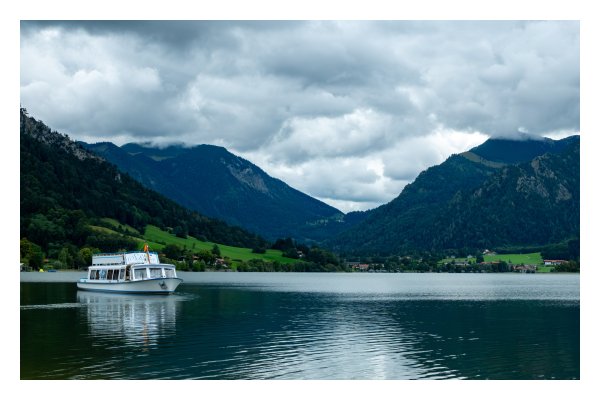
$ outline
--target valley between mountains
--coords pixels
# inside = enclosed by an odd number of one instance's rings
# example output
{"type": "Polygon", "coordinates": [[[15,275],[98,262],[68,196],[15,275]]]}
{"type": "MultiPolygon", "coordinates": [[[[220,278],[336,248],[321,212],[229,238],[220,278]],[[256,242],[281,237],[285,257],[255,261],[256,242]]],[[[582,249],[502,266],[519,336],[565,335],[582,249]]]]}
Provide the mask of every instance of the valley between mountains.
{"type": "MultiPolygon", "coordinates": [[[[179,227],[185,235],[225,245],[249,248],[269,248],[278,239],[290,238],[294,243],[331,250],[343,258],[355,256],[385,256],[415,252],[440,252],[451,249],[492,249],[525,248],[537,251],[544,247],[580,239],[580,146],[579,135],[563,139],[515,140],[492,139],[466,152],[453,155],[440,164],[423,171],[390,202],[368,211],[344,213],[266,174],[261,168],[221,147],[209,145],[175,145],[160,149],[141,143],[130,143],[120,147],[108,142],[90,144],[76,141],[55,131],[31,117],[21,109],[21,237],[30,237],[40,230],[47,229],[39,245],[46,248],[76,241],[77,221],[69,221],[70,232],[60,232],[60,223],[48,216],[59,207],[72,212],[80,210],[86,218],[113,218],[142,232],[148,224],[163,229],[179,227]],[[55,186],[47,185],[57,179],[55,186]]],[[[110,246],[118,248],[130,246],[125,240],[110,246]]]]}

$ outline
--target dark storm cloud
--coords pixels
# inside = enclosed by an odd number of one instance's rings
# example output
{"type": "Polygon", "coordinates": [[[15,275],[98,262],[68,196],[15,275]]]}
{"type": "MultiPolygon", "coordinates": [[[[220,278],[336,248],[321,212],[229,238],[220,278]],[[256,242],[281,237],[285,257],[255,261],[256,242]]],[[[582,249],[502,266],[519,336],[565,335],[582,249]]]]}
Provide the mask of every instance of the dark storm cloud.
{"type": "Polygon", "coordinates": [[[409,21],[359,22],[345,21],[21,21],[21,103],[35,116],[58,130],[85,141],[110,140],[120,144],[130,141],[209,143],[221,145],[259,164],[267,172],[310,194],[347,207],[364,207],[388,201],[423,169],[440,162],[451,153],[463,151],[482,142],[488,136],[520,138],[524,133],[534,136],[579,131],[579,23],[570,21],[497,21],[431,22],[409,21]],[[321,174],[323,169],[350,173],[321,174]]]}

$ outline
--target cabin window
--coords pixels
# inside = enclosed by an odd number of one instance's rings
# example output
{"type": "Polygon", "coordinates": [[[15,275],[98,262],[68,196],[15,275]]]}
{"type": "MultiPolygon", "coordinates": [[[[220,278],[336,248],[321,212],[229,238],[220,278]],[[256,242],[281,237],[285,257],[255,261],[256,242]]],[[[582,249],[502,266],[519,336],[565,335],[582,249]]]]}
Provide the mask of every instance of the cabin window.
{"type": "Polygon", "coordinates": [[[106,270],[98,270],[99,277],[98,279],[102,280],[106,280],[107,272],[106,270]]]}
{"type": "Polygon", "coordinates": [[[107,280],[112,280],[113,278],[113,270],[108,270],[107,276],[107,280]]]}
{"type": "Polygon", "coordinates": [[[91,270],[90,279],[94,280],[98,279],[98,271],[96,270],[91,270]]]}
{"type": "Polygon", "coordinates": [[[146,274],[146,270],[145,268],[143,269],[138,269],[134,270],[134,274],[135,280],[146,279],[147,275],[146,274]]]}
{"type": "Polygon", "coordinates": [[[166,268],[164,269],[165,273],[165,277],[170,278],[174,278],[175,276],[174,270],[171,268],[166,268]]]}
{"type": "Polygon", "coordinates": [[[121,269],[120,272],[120,278],[118,279],[123,280],[125,279],[125,269],[121,269]]]}
{"type": "Polygon", "coordinates": [[[150,268],[150,278],[162,278],[162,273],[161,268],[150,268]]]}

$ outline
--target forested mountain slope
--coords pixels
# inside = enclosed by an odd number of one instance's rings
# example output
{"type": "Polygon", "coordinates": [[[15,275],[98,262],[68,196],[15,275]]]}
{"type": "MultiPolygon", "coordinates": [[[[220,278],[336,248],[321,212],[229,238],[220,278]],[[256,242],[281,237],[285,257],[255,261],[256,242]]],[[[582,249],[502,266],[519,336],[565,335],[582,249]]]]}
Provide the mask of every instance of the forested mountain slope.
{"type": "MultiPolygon", "coordinates": [[[[489,140],[483,145],[471,150],[471,154],[482,153],[496,161],[489,161],[478,155],[476,160],[463,154],[451,156],[448,160],[421,173],[414,182],[406,186],[400,195],[389,203],[374,210],[371,215],[360,223],[325,242],[325,246],[337,251],[348,253],[389,253],[404,249],[435,249],[463,247],[467,245],[485,247],[521,244],[542,244],[555,243],[579,232],[578,213],[576,226],[564,218],[551,225],[554,233],[545,235],[537,234],[526,240],[520,235],[493,233],[494,228],[478,226],[478,221],[459,216],[457,208],[449,208],[449,203],[458,204],[465,194],[482,187],[483,183],[496,174],[499,168],[503,171],[515,171],[506,164],[527,154],[538,153],[548,146],[554,151],[569,145],[579,146],[579,137],[575,136],[558,141],[550,141],[542,145],[516,141],[512,143],[496,140],[489,140]],[[502,154],[508,146],[517,154],[502,154]],[[478,233],[474,236],[469,236],[460,229],[478,233]],[[565,224],[559,229],[555,228],[557,224],[565,224]],[[460,226],[459,231],[455,230],[454,226],[460,226]]],[[[497,208],[492,214],[484,216],[485,221],[502,219],[506,214],[509,225],[520,226],[512,211],[505,214],[497,208]]],[[[490,204],[471,202],[468,206],[462,205],[461,212],[466,214],[466,206],[475,215],[479,206],[488,211],[495,200],[491,199],[490,204]]],[[[577,174],[577,188],[570,184],[568,190],[574,198],[579,198],[579,165],[578,160],[572,172],[577,174]]],[[[543,198],[534,200],[540,210],[551,213],[559,211],[555,208],[544,206],[543,198]]],[[[503,188],[505,192],[510,184],[517,182],[505,181],[503,188]]],[[[527,224],[532,224],[532,219],[519,216],[527,224]]],[[[574,205],[569,201],[569,212],[575,213],[574,205]]],[[[573,181],[571,175],[563,177],[569,182],[573,181]]],[[[545,160],[554,157],[549,154],[540,159],[545,160]]],[[[561,176],[567,172],[561,168],[558,172],[561,176]]],[[[524,203],[526,209],[533,203],[524,203]]],[[[577,211],[580,204],[577,199],[577,211]]]]}
{"type": "Polygon", "coordinates": [[[381,206],[373,211],[366,219],[329,240],[324,245],[337,251],[348,252],[356,252],[389,253],[402,246],[401,238],[419,225],[432,223],[438,211],[451,199],[458,190],[468,190],[478,186],[494,173],[495,169],[479,163],[472,162],[458,155],[454,155],[439,165],[431,167],[420,173],[413,183],[407,185],[399,196],[387,204],[381,206]]]}
{"type": "Polygon", "coordinates": [[[564,150],[556,155],[546,154],[528,162],[506,167],[498,171],[478,188],[470,191],[460,191],[438,215],[434,224],[423,226],[413,232],[415,242],[422,246],[432,245],[437,248],[455,248],[459,246],[472,246],[482,248],[513,245],[542,245],[561,242],[566,239],[580,236],[580,141],[575,141],[564,150]]]}
{"type": "Polygon", "coordinates": [[[123,146],[119,151],[111,143],[86,144],[87,148],[93,150],[118,166],[121,171],[126,172],[145,185],[186,206],[209,216],[216,217],[234,225],[238,225],[253,232],[257,232],[271,240],[281,237],[290,237],[302,241],[321,241],[360,220],[361,214],[349,218],[349,222],[339,222],[344,213],[291,187],[279,180],[271,177],[254,164],[229,152],[223,147],[204,145],[187,148],[172,146],[164,149],[150,148],[131,143],[123,146]]]}
{"type": "Polygon", "coordinates": [[[88,223],[90,219],[107,217],[116,219],[123,224],[128,224],[142,232],[147,224],[163,227],[180,227],[183,232],[193,236],[203,236],[210,241],[240,247],[267,246],[264,239],[239,227],[229,226],[223,221],[202,215],[195,211],[191,211],[158,193],[147,188],[126,174],[120,173],[116,166],[82,147],[65,136],[51,130],[41,122],[27,116],[25,109],[20,111],[20,237],[26,237],[44,249],[60,248],[67,242],[80,247],[86,245],[99,248],[104,251],[114,251],[123,246],[129,246],[128,242],[107,238],[91,229],[88,223]]]}

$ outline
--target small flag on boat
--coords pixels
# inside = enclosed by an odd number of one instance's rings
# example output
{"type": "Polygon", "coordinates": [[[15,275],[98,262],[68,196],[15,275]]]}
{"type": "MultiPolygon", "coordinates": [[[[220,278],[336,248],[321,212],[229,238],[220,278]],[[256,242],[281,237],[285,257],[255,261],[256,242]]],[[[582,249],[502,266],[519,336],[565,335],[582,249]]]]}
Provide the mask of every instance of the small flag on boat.
{"type": "Polygon", "coordinates": [[[148,247],[148,245],[146,241],[144,248],[145,253],[146,251],[147,259],[148,263],[150,264],[149,252],[148,247]]]}

